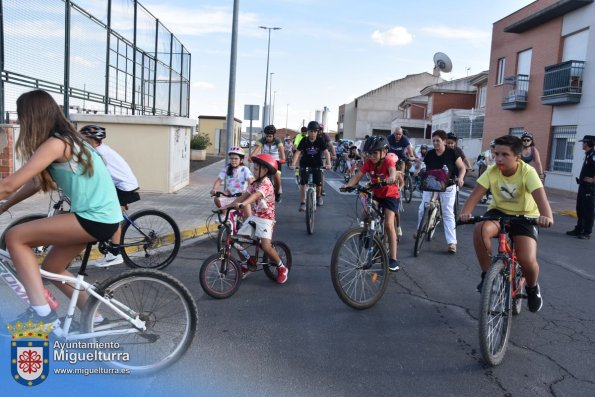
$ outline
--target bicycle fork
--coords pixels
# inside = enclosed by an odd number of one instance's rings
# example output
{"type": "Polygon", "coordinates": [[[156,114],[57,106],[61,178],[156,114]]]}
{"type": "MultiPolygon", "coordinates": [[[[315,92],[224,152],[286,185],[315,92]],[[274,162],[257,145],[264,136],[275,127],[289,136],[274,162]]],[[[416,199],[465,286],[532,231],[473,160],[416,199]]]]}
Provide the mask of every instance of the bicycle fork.
{"type": "Polygon", "coordinates": [[[369,225],[365,227],[363,244],[365,255],[365,259],[364,264],[362,267],[363,271],[371,268],[373,263],[373,259],[375,254],[374,245],[374,233],[376,220],[372,219],[369,225]]]}

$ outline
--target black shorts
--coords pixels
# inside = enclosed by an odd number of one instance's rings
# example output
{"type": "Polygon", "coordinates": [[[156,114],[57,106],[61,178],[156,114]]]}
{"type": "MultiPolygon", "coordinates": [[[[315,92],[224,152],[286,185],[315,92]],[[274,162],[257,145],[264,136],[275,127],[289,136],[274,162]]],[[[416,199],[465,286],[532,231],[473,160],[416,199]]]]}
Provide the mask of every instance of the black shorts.
{"type": "MultiPolygon", "coordinates": [[[[532,238],[537,241],[538,239],[538,231],[537,226],[520,223],[512,223],[509,232],[509,237],[520,236],[526,236],[532,238]]],[[[496,209],[491,209],[484,214],[484,216],[504,216],[508,215],[503,212],[496,209]]]]}
{"type": "Polygon", "coordinates": [[[140,196],[138,192],[138,188],[132,191],[124,191],[117,188],[116,189],[118,198],[120,205],[121,206],[125,206],[129,204],[140,200],[140,196]]]}
{"type": "Polygon", "coordinates": [[[107,241],[111,238],[118,228],[120,224],[119,223],[111,224],[107,224],[99,222],[89,220],[81,217],[75,213],[76,218],[85,231],[96,239],[100,242],[107,241]]]}
{"type": "Polygon", "coordinates": [[[309,171],[308,173],[304,167],[300,167],[300,185],[307,185],[308,183],[308,179],[309,173],[312,173],[313,177],[313,181],[316,186],[321,186],[322,182],[322,172],[321,168],[315,167],[307,167],[311,169],[309,171]]]}
{"type": "Polygon", "coordinates": [[[397,214],[399,210],[400,200],[400,198],[395,198],[391,197],[385,198],[380,198],[374,197],[373,199],[378,202],[378,205],[383,208],[391,211],[397,214]]]}

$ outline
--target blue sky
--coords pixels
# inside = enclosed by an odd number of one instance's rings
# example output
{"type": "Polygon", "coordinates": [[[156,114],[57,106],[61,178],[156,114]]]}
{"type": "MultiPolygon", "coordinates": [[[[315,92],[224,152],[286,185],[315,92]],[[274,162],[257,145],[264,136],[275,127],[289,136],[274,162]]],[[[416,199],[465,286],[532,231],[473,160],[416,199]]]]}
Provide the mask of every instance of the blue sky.
{"type": "MultiPolygon", "coordinates": [[[[235,101],[235,117],[243,119],[244,104],[263,105],[265,84],[267,45],[267,32],[258,26],[279,27],[283,29],[271,32],[270,68],[275,107],[274,122],[277,127],[297,128],[314,117],[314,112],[326,106],[330,108],[329,128],[336,129],[338,107],[373,89],[410,74],[432,71],[434,53],[440,51],[449,55],[454,65],[452,72],[442,76],[447,79],[458,78],[488,69],[492,23],[533,2],[528,0],[502,0],[487,2],[462,0],[454,1],[425,0],[417,2],[407,2],[396,0],[317,0],[239,0],[238,50],[235,101]]],[[[148,0],[141,2],[174,33],[192,54],[190,116],[211,115],[225,116],[227,112],[233,0],[173,0],[166,3],[148,0]]]]}

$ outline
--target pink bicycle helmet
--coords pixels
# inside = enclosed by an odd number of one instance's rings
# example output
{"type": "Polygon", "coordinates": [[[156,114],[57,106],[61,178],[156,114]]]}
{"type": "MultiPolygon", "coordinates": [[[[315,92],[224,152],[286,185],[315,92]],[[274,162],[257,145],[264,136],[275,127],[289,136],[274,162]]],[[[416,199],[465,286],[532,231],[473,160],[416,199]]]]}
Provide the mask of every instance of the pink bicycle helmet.
{"type": "Polygon", "coordinates": [[[243,159],[245,155],[243,150],[242,148],[237,146],[234,146],[230,148],[228,152],[228,155],[235,154],[239,156],[240,156],[241,159],[243,159]]]}

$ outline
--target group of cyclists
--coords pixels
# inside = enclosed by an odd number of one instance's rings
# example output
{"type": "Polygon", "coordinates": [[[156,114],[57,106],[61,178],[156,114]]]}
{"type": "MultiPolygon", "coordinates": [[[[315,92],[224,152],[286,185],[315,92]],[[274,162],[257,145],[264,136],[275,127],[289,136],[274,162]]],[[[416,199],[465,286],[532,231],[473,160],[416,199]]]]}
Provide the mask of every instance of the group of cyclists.
{"type": "MultiPolygon", "coordinates": [[[[0,181],[0,199],[10,199],[10,206],[40,190],[62,189],[71,199],[71,212],[20,225],[8,232],[6,241],[32,306],[19,318],[26,320],[49,322],[56,318],[56,314],[47,304],[36,258],[30,248],[41,244],[52,245],[52,249],[46,257],[43,266],[54,273],[68,274],[68,264],[89,242],[116,239],[122,218],[122,208],[138,199],[136,181],[122,188],[114,186],[115,181],[101,155],[105,129],[94,125],[77,132],[51,96],[40,89],[21,95],[17,101],[17,111],[21,125],[21,133],[16,146],[21,156],[27,160],[21,169],[0,181]]],[[[264,132],[249,160],[254,165],[252,170],[244,164],[245,154],[241,147],[232,147],[229,151],[229,162],[214,181],[212,193],[220,189],[237,196],[229,199],[215,198],[215,204],[222,208],[237,208],[245,211],[246,221],[237,233],[258,236],[266,253],[277,265],[277,283],[287,282],[288,270],[271,244],[275,219],[275,204],[282,200],[281,165],[291,156],[290,168],[299,172],[300,197],[299,212],[305,209],[305,187],[311,174],[315,185],[317,206],[324,205],[324,183],[322,169],[330,169],[333,160],[337,159],[335,148],[319,123],[312,120],[292,142],[277,138],[275,125],[266,126],[264,132]],[[284,143],[293,148],[287,152],[284,143]]],[[[446,175],[446,187],[440,194],[448,252],[456,254],[457,246],[453,208],[455,185],[462,186],[465,173],[470,166],[461,151],[456,149],[456,137],[439,130],[432,132],[432,149],[423,146],[417,154],[402,129],[398,128],[389,136],[371,136],[366,139],[361,150],[353,144],[339,153],[348,159],[353,176],[344,186],[354,186],[366,175],[372,183],[384,183],[374,188],[374,197],[384,212],[390,251],[389,269],[395,271],[400,269],[397,246],[398,236],[402,234],[399,220],[400,194],[404,172],[443,171],[446,175]],[[362,165],[355,171],[357,162],[362,165]]],[[[496,165],[486,168],[461,212],[460,220],[470,220],[471,213],[489,188],[494,194],[494,199],[487,211],[535,216],[540,227],[550,227],[554,222],[542,182],[543,176],[521,159],[527,152],[537,161],[539,156],[533,149],[524,150],[522,140],[513,136],[503,136],[494,141],[491,154],[496,165]]],[[[518,249],[518,258],[527,280],[527,291],[530,311],[539,311],[542,301],[537,280],[539,269],[536,258],[537,230],[531,227],[518,227],[510,233],[518,249]]],[[[491,238],[499,232],[492,222],[481,222],[475,228],[473,242],[484,276],[491,256],[491,238]]],[[[429,196],[424,192],[420,206],[420,214],[429,196]]],[[[67,296],[73,291],[66,286],[57,285],[67,296]]],[[[81,308],[86,298],[83,293],[78,303],[81,308]]],[[[241,270],[247,275],[249,271],[244,262],[241,270]]],[[[3,212],[8,206],[5,201],[0,208],[3,212]]]]}
{"type": "MultiPolygon", "coordinates": [[[[317,206],[324,206],[323,169],[330,169],[332,162],[341,156],[349,160],[350,177],[342,187],[353,187],[366,176],[373,185],[374,198],[384,211],[385,229],[389,244],[389,270],[398,271],[402,265],[398,258],[398,240],[402,233],[399,216],[401,206],[400,191],[403,185],[403,175],[407,172],[414,176],[444,173],[444,187],[439,193],[448,254],[457,253],[456,221],[454,210],[455,197],[458,188],[462,187],[466,173],[471,169],[471,164],[457,144],[458,139],[454,134],[439,130],[432,132],[432,148],[422,144],[417,153],[401,127],[387,137],[378,135],[367,137],[360,148],[349,143],[339,142],[337,152],[318,122],[312,121],[305,126],[292,142],[286,138],[285,144],[292,146],[290,168],[299,173],[300,196],[299,211],[305,211],[305,187],[311,174],[316,190],[317,206]]],[[[488,213],[521,214],[537,217],[537,224],[542,227],[550,227],[553,223],[553,218],[542,183],[543,176],[521,159],[524,155],[523,140],[509,135],[495,140],[491,147],[494,165],[487,168],[461,212],[459,221],[469,220],[473,210],[488,190],[498,192],[488,209],[488,213]]],[[[519,261],[527,279],[526,291],[530,310],[536,312],[542,307],[542,301],[537,280],[539,268],[536,259],[537,232],[535,227],[514,227],[510,234],[520,252],[519,261]]],[[[473,242],[480,263],[482,281],[488,266],[491,255],[491,238],[499,232],[492,222],[481,222],[476,225],[473,242]]],[[[271,161],[279,161],[275,173],[275,182],[280,174],[279,169],[284,159],[289,157],[282,141],[274,136],[276,131],[275,126],[266,126],[265,137],[257,143],[256,156],[271,155],[271,161]]],[[[423,191],[418,213],[418,227],[426,203],[430,198],[431,192],[423,191]]],[[[481,282],[477,289],[481,292],[481,282]]]]}

